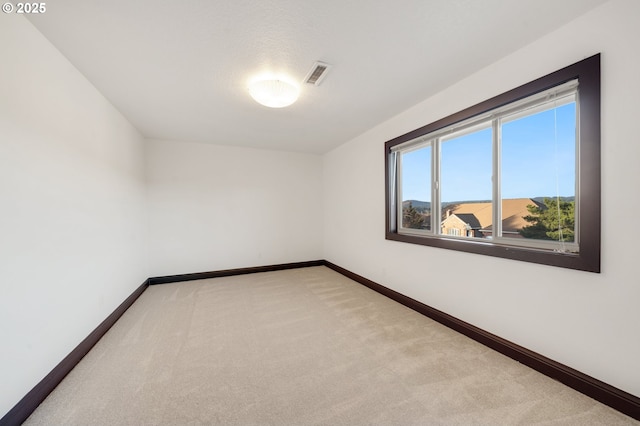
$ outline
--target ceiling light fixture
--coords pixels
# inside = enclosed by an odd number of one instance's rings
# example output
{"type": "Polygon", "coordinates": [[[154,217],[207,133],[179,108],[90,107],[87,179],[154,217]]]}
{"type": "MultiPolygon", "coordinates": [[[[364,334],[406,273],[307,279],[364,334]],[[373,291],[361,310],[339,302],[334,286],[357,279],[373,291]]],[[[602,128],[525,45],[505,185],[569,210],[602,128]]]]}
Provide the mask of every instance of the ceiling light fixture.
{"type": "Polygon", "coordinates": [[[294,103],[297,99],[299,95],[299,89],[297,85],[279,78],[268,78],[253,81],[249,85],[249,91],[253,99],[257,102],[265,106],[273,108],[280,108],[288,106],[294,103]]]}

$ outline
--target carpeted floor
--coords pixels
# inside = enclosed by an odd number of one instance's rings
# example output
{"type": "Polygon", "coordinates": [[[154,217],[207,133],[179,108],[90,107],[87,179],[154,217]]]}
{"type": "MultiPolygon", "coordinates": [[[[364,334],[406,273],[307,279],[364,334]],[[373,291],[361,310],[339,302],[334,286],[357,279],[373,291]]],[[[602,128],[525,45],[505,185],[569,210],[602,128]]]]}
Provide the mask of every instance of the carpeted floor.
{"type": "Polygon", "coordinates": [[[162,285],[151,286],[32,415],[25,425],[373,425],[469,425],[473,424],[608,425],[639,425],[636,421],[475,342],[324,267],[309,268],[162,285]]]}

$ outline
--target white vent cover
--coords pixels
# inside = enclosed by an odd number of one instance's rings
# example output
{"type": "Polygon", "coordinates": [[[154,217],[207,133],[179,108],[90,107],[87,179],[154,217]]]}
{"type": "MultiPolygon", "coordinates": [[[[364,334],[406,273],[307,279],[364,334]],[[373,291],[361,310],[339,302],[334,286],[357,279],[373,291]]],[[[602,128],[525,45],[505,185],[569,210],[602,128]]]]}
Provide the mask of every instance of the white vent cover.
{"type": "Polygon", "coordinates": [[[303,81],[308,84],[312,84],[318,86],[322,81],[325,77],[328,71],[332,67],[329,64],[321,62],[315,62],[312,68],[303,81]]]}

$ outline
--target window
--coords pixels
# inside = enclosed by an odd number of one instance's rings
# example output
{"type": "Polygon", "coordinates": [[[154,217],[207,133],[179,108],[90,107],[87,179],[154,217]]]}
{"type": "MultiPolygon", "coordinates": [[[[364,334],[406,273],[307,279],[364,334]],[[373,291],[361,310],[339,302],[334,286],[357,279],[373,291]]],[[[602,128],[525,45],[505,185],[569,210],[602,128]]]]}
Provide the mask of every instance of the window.
{"type": "Polygon", "coordinates": [[[596,55],[448,117],[387,142],[385,146],[386,176],[386,235],[387,239],[595,272],[600,272],[600,56],[596,55]]]}

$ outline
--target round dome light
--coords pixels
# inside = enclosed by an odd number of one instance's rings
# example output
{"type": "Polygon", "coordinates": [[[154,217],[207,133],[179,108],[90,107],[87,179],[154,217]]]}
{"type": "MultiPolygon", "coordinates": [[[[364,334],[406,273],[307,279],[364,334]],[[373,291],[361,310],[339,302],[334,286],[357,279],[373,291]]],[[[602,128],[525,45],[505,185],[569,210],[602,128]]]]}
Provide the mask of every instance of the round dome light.
{"type": "Polygon", "coordinates": [[[273,108],[280,108],[288,106],[294,103],[297,99],[299,95],[299,89],[296,85],[280,79],[266,79],[264,80],[258,80],[249,84],[249,92],[255,101],[265,106],[273,108]]]}

